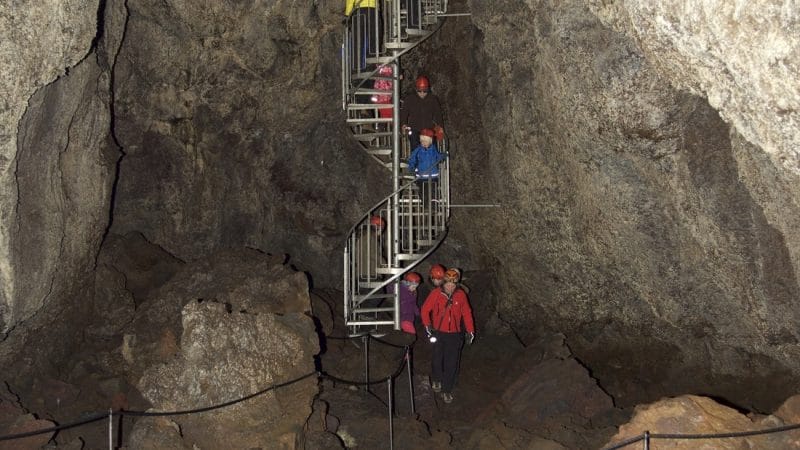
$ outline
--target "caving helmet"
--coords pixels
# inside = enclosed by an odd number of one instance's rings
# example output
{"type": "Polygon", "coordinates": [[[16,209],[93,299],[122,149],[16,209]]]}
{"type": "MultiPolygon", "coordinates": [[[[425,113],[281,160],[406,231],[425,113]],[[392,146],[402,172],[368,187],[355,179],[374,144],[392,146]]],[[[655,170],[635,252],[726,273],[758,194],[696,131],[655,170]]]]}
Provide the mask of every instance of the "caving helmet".
{"type": "Polygon", "coordinates": [[[416,284],[416,285],[420,284],[421,280],[421,278],[419,274],[415,272],[408,272],[404,277],[404,279],[407,283],[412,284],[416,284]]]}
{"type": "Polygon", "coordinates": [[[444,279],[445,283],[458,283],[460,279],[460,273],[457,269],[451,268],[446,271],[444,275],[444,279]]]}
{"type": "Polygon", "coordinates": [[[442,265],[438,264],[436,264],[431,267],[430,272],[430,278],[434,280],[440,280],[444,278],[445,274],[445,269],[442,265]]]}
{"type": "Polygon", "coordinates": [[[430,84],[428,79],[425,75],[421,75],[419,76],[418,76],[415,82],[415,87],[417,91],[421,91],[428,92],[430,88],[430,84]]]}
{"type": "Polygon", "coordinates": [[[370,224],[374,227],[378,229],[383,229],[385,225],[385,223],[383,219],[379,216],[372,215],[370,219],[370,224]]]}
{"type": "Polygon", "coordinates": [[[420,136],[426,136],[432,138],[433,138],[435,134],[434,131],[428,128],[427,128],[420,130],[420,136]]]}

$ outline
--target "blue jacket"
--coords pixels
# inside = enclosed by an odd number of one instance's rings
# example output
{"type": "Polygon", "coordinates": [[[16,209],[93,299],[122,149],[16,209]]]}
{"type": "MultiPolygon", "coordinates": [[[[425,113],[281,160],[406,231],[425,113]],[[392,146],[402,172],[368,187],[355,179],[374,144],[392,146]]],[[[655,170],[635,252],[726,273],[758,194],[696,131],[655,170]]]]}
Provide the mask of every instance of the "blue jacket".
{"type": "Polygon", "coordinates": [[[408,170],[414,172],[417,178],[438,178],[439,174],[439,170],[438,163],[446,158],[446,155],[439,152],[434,142],[427,149],[420,144],[411,154],[408,161],[408,170]]]}

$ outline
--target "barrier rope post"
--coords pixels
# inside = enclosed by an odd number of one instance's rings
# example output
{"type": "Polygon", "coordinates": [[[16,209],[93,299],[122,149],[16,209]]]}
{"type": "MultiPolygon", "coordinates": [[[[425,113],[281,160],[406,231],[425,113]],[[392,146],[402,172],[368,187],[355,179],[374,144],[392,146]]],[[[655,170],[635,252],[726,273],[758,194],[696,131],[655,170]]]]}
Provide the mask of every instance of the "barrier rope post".
{"type": "Polygon", "coordinates": [[[365,388],[367,392],[370,392],[369,377],[369,335],[365,335],[362,337],[364,349],[364,357],[365,377],[364,379],[366,384],[365,388]]]}
{"type": "Polygon", "coordinates": [[[650,446],[650,433],[649,431],[645,431],[644,433],[644,437],[643,442],[644,450],[649,450],[650,446]]]}
{"type": "Polygon", "coordinates": [[[408,377],[409,385],[409,390],[411,410],[412,416],[415,415],[415,409],[414,388],[412,374],[412,368],[411,347],[406,346],[405,358],[406,360],[408,377]]]}
{"type": "Polygon", "coordinates": [[[387,378],[388,398],[389,425],[390,450],[393,450],[393,413],[392,415],[393,407],[392,382],[392,377],[387,378]]]}
{"type": "Polygon", "coordinates": [[[109,432],[109,450],[113,450],[113,411],[110,407],[109,410],[109,416],[108,414],[109,420],[108,428],[109,432]]]}

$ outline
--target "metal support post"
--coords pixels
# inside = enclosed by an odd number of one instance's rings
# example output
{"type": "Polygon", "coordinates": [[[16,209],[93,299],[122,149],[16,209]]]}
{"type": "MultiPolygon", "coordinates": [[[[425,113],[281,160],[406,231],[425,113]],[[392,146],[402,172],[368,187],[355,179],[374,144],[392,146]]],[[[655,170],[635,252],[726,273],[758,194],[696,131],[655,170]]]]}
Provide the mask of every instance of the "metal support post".
{"type": "Polygon", "coordinates": [[[645,430],[643,442],[644,450],[649,450],[650,446],[650,432],[645,430]]]}
{"type": "Polygon", "coordinates": [[[393,449],[393,406],[392,383],[392,379],[390,376],[387,380],[388,392],[388,400],[389,422],[389,429],[390,449],[393,449]]]}
{"type": "Polygon", "coordinates": [[[113,410],[109,408],[109,422],[108,426],[109,436],[109,450],[113,450],[113,410]]]}
{"type": "MultiPolygon", "coordinates": [[[[400,236],[399,217],[400,197],[398,191],[401,185],[400,164],[400,116],[399,112],[400,104],[400,69],[399,52],[395,49],[392,54],[396,59],[393,65],[392,78],[393,78],[392,89],[393,116],[392,145],[392,166],[393,188],[394,195],[391,201],[392,205],[391,215],[392,231],[392,267],[400,267],[401,263],[399,259],[400,247],[400,236]]],[[[399,286],[396,282],[394,293],[394,330],[400,330],[399,286]]]]}
{"type": "Polygon", "coordinates": [[[370,393],[369,378],[369,335],[362,336],[364,351],[365,376],[366,391],[370,393]]]}
{"type": "Polygon", "coordinates": [[[412,373],[412,359],[411,348],[408,346],[406,346],[406,352],[405,356],[406,360],[408,377],[409,385],[409,390],[411,409],[412,416],[415,415],[415,408],[414,387],[412,373]]]}

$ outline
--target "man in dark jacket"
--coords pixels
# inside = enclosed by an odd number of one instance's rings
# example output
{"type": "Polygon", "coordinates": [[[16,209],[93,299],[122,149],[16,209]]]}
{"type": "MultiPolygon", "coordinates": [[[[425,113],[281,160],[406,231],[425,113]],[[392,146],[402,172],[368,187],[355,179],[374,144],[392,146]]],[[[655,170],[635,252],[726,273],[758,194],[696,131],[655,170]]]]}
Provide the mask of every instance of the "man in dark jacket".
{"type": "Polygon", "coordinates": [[[443,125],[442,110],[438,97],[434,94],[430,93],[430,84],[428,78],[424,76],[420,76],[416,79],[415,86],[416,95],[408,95],[403,97],[400,112],[400,122],[407,133],[409,133],[410,147],[413,150],[419,146],[419,132],[423,129],[434,129],[443,125]]]}

